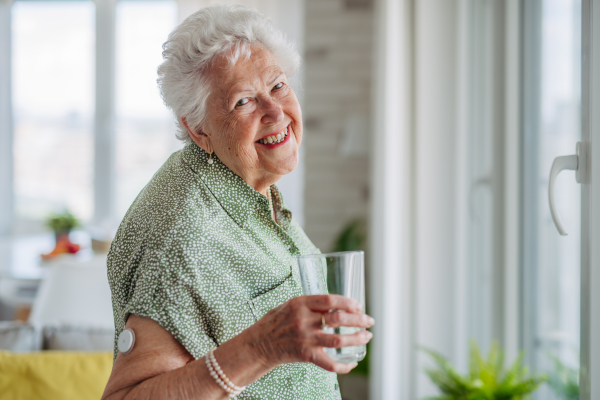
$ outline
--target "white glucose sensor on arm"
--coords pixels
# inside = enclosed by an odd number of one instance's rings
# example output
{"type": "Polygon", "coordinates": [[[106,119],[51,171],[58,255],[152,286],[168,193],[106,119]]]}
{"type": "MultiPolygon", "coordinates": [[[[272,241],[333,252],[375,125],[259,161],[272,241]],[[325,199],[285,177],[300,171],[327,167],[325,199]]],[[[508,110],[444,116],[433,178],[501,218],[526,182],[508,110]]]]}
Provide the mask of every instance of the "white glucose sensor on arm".
{"type": "Polygon", "coordinates": [[[123,354],[127,354],[132,351],[135,341],[135,335],[133,329],[124,329],[120,334],[118,338],[117,345],[118,350],[123,354]]]}

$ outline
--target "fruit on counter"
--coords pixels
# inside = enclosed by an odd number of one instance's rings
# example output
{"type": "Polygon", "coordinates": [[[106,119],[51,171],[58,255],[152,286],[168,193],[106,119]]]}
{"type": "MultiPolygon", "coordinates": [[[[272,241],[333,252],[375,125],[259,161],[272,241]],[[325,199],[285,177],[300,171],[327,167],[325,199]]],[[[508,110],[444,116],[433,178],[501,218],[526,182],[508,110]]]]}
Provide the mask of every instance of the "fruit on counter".
{"type": "Polygon", "coordinates": [[[71,242],[68,235],[59,235],[56,239],[56,244],[54,249],[49,253],[41,255],[42,259],[46,260],[50,260],[61,254],[73,254],[77,253],[80,249],[80,245],[71,242]]]}

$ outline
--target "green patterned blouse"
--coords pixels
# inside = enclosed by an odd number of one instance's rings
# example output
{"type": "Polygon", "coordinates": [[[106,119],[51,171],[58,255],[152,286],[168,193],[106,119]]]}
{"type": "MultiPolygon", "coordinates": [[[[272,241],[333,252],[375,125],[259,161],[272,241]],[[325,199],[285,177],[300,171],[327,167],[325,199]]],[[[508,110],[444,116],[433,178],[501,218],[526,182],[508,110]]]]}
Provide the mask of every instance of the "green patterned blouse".
{"type": "MultiPolygon", "coordinates": [[[[319,252],[283,205],[281,195],[275,186],[270,187],[278,223],[272,218],[267,198],[255,190],[217,159],[208,165],[208,154],[192,142],[172,155],[138,196],[122,221],[108,255],[108,277],[111,288],[116,331],[115,350],[116,357],[116,338],[124,328],[127,317],[130,313],[153,319],[168,331],[197,359],[205,355],[210,348],[220,345],[253,324],[271,309],[302,293],[296,256],[319,252]]],[[[336,375],[309,363],[294,363],[277,367],[247,388],[237,399],[272,399],[341,400],[336,375]]]]}

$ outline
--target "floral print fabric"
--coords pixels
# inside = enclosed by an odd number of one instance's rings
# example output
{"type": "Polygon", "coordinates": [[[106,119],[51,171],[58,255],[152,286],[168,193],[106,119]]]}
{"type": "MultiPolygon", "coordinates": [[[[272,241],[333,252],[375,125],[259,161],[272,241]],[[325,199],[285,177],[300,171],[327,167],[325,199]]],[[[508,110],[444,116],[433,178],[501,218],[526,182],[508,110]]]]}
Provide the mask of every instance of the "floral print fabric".
{"type": "MultiPolygon", "coordinates": [[[[205,355],[209,349],[229,340],[254,323],[271,309],[302,293],[296,256],[319,252],[283,205],[281,196],[275,185],[270,188],[278,223],[272,218],[267,198],[252,188],[216,158],[214,164],[207,164],[208,154],[193,142],[172,155],[137,197],[122,221],[108,256],[108,277],[111,288],[116,332],[115,339],[115,358],[117,353],[116,339],[124,328],[128,315],[133,314],[153,319],[168,331],[197,359],[205,355]]],[[[247,388],[237,399],[280,399],[341,400],[336,375],[308,363],[293,363],[277,367],[247,388]]]]}

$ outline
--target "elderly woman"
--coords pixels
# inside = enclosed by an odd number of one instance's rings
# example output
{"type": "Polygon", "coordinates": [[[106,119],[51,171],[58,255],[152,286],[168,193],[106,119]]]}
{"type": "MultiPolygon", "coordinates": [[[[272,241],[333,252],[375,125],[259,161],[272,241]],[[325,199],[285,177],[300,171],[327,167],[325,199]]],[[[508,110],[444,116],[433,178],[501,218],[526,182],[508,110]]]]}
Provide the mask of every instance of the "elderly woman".
{"type": "Polygon", "coordinates": [[[299,56],[267,19],[254,10],[232,6],[213,6],[193,14],[172,32],[165,44],[158,81],[164,101],[180,121],[180,139],[188,142],[182,150],[173,154],[141,192],[123,220],[110,251],[108,266],[117,336],[125,329],[132,330],[136,338],[126,351],[115,350],[115,363],[102,399],[224,399],[236,396],[240,399],[341,399],[335,373],[347,373],[357,365],[334,362],[322,349],[366,344],[373,337],[367,330],[348,335],[323,333],[322,323],[333,327],[344,326],[369,327],[374,323],[352,299],[333,295],[302,296],[296,256],[318,252],[284,205],[275,182],[296,168],[302,136],[301,110],[288,80],[299,66],[299,56]],[[347,311],[329,313],[333,309],[347,311]]]}

